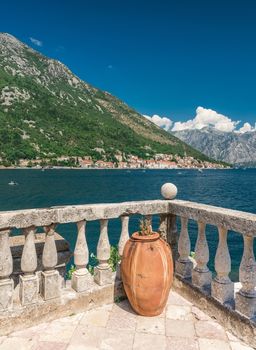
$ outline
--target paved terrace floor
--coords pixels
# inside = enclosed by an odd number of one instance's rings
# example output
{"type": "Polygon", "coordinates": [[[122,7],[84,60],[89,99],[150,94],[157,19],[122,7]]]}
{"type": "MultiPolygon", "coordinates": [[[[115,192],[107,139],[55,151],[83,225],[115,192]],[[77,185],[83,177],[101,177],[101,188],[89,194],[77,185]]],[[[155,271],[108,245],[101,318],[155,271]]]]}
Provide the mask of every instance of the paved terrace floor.
{"type": "Polygon", "coordinates": [[[9,336],[0,337],[0,350],[31,350],[86,350],[100,349],[109,350],[113,349],[122,350],[136,349],[141,350],[160,350],[164,349],[177,350],[247,350],[252,349],[240,341],[207,315],[175,292],[171,292],[166,309],[160,316],[148,318],[136,315],[132,310],[127,300],[114,304],[103,306],[93,310],[63,318],[10,334],[9,336]]]}

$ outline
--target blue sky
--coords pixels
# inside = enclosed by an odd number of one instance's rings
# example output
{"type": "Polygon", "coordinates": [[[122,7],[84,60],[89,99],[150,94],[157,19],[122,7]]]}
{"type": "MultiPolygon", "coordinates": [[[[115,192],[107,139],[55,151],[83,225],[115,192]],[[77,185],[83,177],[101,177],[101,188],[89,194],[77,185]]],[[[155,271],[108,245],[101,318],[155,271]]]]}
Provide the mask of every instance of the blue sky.
{"type": "Polygon", "coordinates": [[[256,80],[256,1],[250,0],[237,1],[221,0],[176,0],[136,1],[90,0],[13,0],[1,2],[0,23],[0,31],[10,33],[48,56],[59,59],[80,77],[93,85],[110,92],[122,99],[143,114],[165,116],[175,121],[185,121],[194,117],[198,106],[216,111],[235,120],[254,124],[256,120],[255,86],[256,80]],[[32,43],[30,37],[40,41],[32,43]]]}

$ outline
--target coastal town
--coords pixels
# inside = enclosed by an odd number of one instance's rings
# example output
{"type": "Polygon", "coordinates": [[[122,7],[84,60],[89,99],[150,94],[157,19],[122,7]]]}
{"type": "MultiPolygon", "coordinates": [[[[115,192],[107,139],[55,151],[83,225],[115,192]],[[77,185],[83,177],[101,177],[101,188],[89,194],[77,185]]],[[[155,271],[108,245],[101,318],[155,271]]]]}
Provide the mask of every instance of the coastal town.
{"type": "Polygon", "coordinates": [[[149,159],[143,159],[134,155],[128,155],[125,160],[122,155],[115,155],[115,161],[103,160],[93,160],[91,156],[77,157],[72,157],[64,156],[53,159],[37,159],[33,160],[21,159],[16,167],[17,168],[56,168],[60,167],[90,169],[179,169],[183,168],[194,169],[223,169],[229,167],[222,163],[215,163],[208,161],[197,160],[191,156],[182,157],[177,155],[163,154],[160,153],[149,159]]]}

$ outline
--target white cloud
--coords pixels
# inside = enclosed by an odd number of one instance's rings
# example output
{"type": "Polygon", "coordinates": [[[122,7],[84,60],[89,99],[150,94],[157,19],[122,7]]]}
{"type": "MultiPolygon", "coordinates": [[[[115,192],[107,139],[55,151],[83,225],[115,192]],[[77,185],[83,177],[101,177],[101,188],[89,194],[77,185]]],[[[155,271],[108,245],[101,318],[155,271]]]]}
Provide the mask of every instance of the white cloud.
{"type": "Polygon", "coordinates": [[[230,118],[215,111],[211,109],[207,109],[199,106],[196,110],[196,114],[195,117],[184,122],[172,122],[169,118],[157,116],[156,114],[152,116],[144,115],[144,117],[163,129],[167,131],[171,130],[174,131],[178,131],[190,129],[201,129],[205,127],[213,127],[220,131],[227,132],[232,132],[241,133],[252,132],[256,131],[256,122],[254,126],[247,122],[245,122],[241,128],[237,128],[241,121],[235,121],[230,118]]]}
{"type": "Polygon", "coordinates": [[[256,131],[256,123],[254,127],[249,123],[247,121],[241,128],[236,131],[237,133],[241,133],[250,132],[256,131]]]}
{"type": "Polygon", "coordinates": [[[170,129],[173,123],[171,120],[166,117],[160,117],[160,116],[155,114],[151,117],[147,115],[144,115],[145,119],[146,118],[158,126],[162,128],[167,131],[170,129]]]}
{"type": "Polygon", "coordinates": [[[35,45],[40,47],[43,46],[43,42],[39,40],[32,37],[29,38],[31,42],[35,45]]]}
{"type": "Polygon", "coordinates": [[[239,123],[239,121],[233,121],[228,117],[224,115],[220,114],[215,111],[211,109],[207,109],[199,106],[196,110],[196,116],[192,119],[185,122],[175,122],[172,131],[178,131],[188,129],[200,129],[211,126],[221,131],[227,132],[234,131],[236,127],[239,123]]]}

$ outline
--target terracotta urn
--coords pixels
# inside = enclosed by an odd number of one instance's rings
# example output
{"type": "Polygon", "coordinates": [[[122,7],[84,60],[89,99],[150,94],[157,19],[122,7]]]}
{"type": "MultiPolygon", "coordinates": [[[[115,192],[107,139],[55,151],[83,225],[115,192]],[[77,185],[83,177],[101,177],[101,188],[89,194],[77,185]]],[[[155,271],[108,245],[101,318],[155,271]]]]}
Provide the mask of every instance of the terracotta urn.
{"type": "Polygon", "coordinates": [[[125,291],[132,307],[138,314],[145,316],[155,316],[161,314],[166,304],[169,293],[173,280],[173,264],[171,250],[168,244],[162,239],[161,239],[159,234],[154,232],[150,235],[141,235],[137,232],[130,237],[125,246],[122,257],[121,266],[121,275],[125,291]]]}

